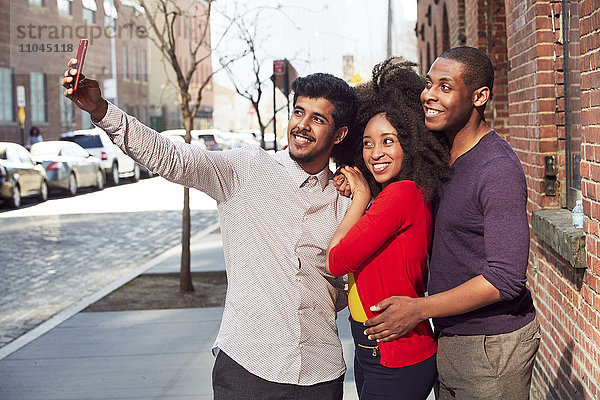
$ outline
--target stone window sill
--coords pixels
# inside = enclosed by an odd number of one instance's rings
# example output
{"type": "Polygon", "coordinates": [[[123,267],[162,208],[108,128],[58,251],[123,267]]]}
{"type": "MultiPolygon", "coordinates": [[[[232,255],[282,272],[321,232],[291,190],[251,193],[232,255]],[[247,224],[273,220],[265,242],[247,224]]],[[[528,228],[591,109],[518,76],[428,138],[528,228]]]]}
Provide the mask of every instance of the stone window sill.
{"type": "Polygon", "coordinates": [[[587,268],[586,253],[586,242],[585,235],[582,229],[575,228],[572,224],[572,215],[570,211],[566,209],[542,209],[533,211],[531,220],[533,233],[541,240],[548,245],[558,254],[567,261],[575,268],[587,268]]]}

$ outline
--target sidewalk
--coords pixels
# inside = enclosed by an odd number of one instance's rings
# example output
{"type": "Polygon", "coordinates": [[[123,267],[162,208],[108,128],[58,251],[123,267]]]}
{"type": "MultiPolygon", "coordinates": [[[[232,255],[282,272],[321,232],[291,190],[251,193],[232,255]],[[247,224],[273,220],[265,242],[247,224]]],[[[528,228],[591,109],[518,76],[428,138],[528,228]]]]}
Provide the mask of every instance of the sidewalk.
{"type": "MultiPolygon", "coordinates": [[[[211,374],[214,359],[210,350],[219,328],[222,307],[189,309],[85,313],[78,313],[14,352],[0,361],[0,398],[4,400],[22,400],[148,399],[212,399],[211,374]]],[[[220,233],[216,232],[192,237],[192,271],[225,270],[220,233]]],[[[153,263],[144,273],[179,272],[179,253],[170,250],[153,263]]],[[[347,311],[338,317],[346,360],[352,360],[353,346],[347,321],[347,311]]],[[[345,400],[357,400],[351,368],[346,374],[345,400]]]]}
{"type": "MultiPolygon", "coordinates": [[[[208,308],[114,312],[78,312],[74,316],[66,315],[64,321],[11,354],[0,360],[0,400],[96,400],[155,399],[159,400],[190,399],[212,399],[211,374],[214,359],[210,350],[219,329],[222,307],[208,308]]],[[[206,232],[192,237],[192,272],[219,270],[225,269],[220,235],[219,231],[206,232]]],[[[338,317],[338,325],[348,369],[345,377],[344,400],[357,400],[352,368],[353,344],[347,319],[347,308],[338,317]]],[[[149,264],[143,273],[179,272],[179,255],[173,248],[149,264]]]]}

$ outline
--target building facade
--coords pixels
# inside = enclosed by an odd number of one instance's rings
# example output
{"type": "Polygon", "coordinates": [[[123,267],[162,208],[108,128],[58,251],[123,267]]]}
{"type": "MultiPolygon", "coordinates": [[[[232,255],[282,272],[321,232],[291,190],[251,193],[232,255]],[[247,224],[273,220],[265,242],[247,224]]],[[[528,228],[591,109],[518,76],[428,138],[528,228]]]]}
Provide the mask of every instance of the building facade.
{"type": "MultiPolygon", "coordinates": [[[[198,89],[204,85],[198,113],[194,116],[194,129],[205,129],[213,127],[214,91],[212,77],[212,58],[210,24],[205,28],[210,21],[207,17],[207,9],[203,2],[197,2],[191,7],[187,8],[189,2],[185,0],[175,2],[187,11],[177,18],[173,27],[174,48],[177,59],[182,68],[184,75],[188,72],[191,59],[190,49],[200,44],[195,59],[200,62],[191,78],[189,94],[193,99],[197,98],[198,89]]],[[[150,100],[149,109],[152,127],[159,131],[166,129],[176,129],[183,128],[183,121],[181,107],[181,95],[178,88],[176,76],[165,55],[156,45],[152,44],[149,49],[149,90],[150,100]]],[[[159,16],[155,19],[162,30],[164,17],[159,16]]],[[[161,42],[156,39],[154,32],[150,31],[150,35],[156,43],[161,42]]]]}
{"type": "Polygon", "coordinates": [[[487,120],[514,148],[522,163],[528,183],[528,211],[531,233],[528,279],[542,328],[541,346],[535,364],[531,395],[533,399],[600,399],[600,240],[599,236],[600,210],[600,39],[600,2],[595,0],[418,0],[418,18],[415,31],[418,40],[420,72],[424,74],[441,51],[464,44],[477,47],[490,56],[497,70],[492,100],[487,110],[487,120]],[[571,210],[578,199],[582,199],[585,216],[583,229],[573,228],[571,221],[571,210]]]}
{"type": "Polygon", "coordinates": [[[0,141],[22,142],[19,116],[19,105],[24,101],[25,118],[24,123],[25,141],[31,126],[38,126],[45,140],[57,140],[65,131],[92,127],[88,114],[82,112],[63,96],[63,89],[60,82],[68,60],[75,57],[79,40],[84,37],[90,40],[84,67],[84,74],[99,81],[106,97],[142,120],[148,123],[148,96],[147,73],[149,39],[145,27],[145,18],[131,2],[112,0],[0,0],[0,18],[10,22],[0,27],[0,141]]]}

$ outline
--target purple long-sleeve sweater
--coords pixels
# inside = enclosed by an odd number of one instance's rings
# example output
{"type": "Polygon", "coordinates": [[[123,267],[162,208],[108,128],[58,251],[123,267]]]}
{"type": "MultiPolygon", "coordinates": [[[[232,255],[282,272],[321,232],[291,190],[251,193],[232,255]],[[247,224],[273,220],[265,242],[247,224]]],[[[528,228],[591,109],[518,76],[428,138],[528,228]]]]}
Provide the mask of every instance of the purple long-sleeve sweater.
{"type": "Polygon", "coordinates": [[[529,246],[529,229],[526,211],[527,191],[524,173],[520,162],[509,144],[492,130],[482,138],[476,146],[458,158],[450,168],[450,177],[439,189],[434,201],[435,227],[430,266],[429,293],[434,294],[451,289],[480,274],[500,292],[500,301],[471,312],[451,317],[437,318],[433,320],[436,331],[460,335],[495,334],[511,332],[524,326],[534,318],[535,312],[530,292],[526,286],[526,274],[529,246]]]}

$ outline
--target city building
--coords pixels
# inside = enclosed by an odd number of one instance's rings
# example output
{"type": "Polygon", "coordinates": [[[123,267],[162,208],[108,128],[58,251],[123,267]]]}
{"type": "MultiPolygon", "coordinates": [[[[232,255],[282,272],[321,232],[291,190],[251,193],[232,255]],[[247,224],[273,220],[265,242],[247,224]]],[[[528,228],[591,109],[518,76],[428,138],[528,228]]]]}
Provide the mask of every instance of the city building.
{"type": "MultiPolygon", "coordinates": [[[[195,60],[200,62],[191,78],[189,93],[194,103],[198,92],[198,88],[204,85],[199,111],[194,117],[194,129],[205,129],[213,127],[214,92],[212,78],[212,58],[210,24],[205,30],[205,26],[208,21],[206,17],[206,7],[203,2],[197,2],[183,14],[178,17],[174,26],[175,54],[184,74],[188,72],[191,61],[190,49],[199,44],[199,48],[195,60]]],[[[149,105],[150,125],[157,130],[174,129],[183,128],[180,94],[177,84],[177,78],[173,69],[165,55],[155,44],[161,42],[156,40],[154,32],[149,29],[153,43],[149,47],[149,63],[148,72],[149,96],[151,100],[149,105]]],[[[162,17],[156,18],[157,24],[162,30],[162,17]]],[[[188,1],[178,0],[178,2],[187,7],[188,1]]]]}
{"type": "Polygon", "coordinates": [[[148,107],[147,62],[149,41],[145,25],[145,18],[132,2],[107,0],[0,0],[0,17],[9,22],[0,27],[0,141],[22,142],[22,134],[27,138],[30,127],[38,125],[45,140],[56,140],[64,131],[92,127],[88,114],[82,112],[63,96],[64,88],[60,85],[68,60],[75,57],[80,39],[85,38],[90,39],[83,72],[87,76],[98,80],[106,97],[144,121],[148,122],[148,107]],[[22,133],[19,118],[19,106],[23,104],[25,116],[22,133]]]}
{"type": "Polygon", "coordinates": [[[420,72],[425,73],[438,54],[449,48],[461,45],[476,46],[489,55],[496,67],[494,98],[487,111],[488,122],[509,141],[522,162],[528,185],[528,209],[531,231],[528,283],[533,295],[542,329],[541,347],[535,364],[531,395],[532,399],[596,399],[600,397],[600,240],[600,127],[600,8],[596,0],[418,0],[418,17],[415,32],[417,36],[420,72]],[[583,229],[573,228],[571,221],[571,210],[579,198],[583,200],[584,220],[583,229]]]}

